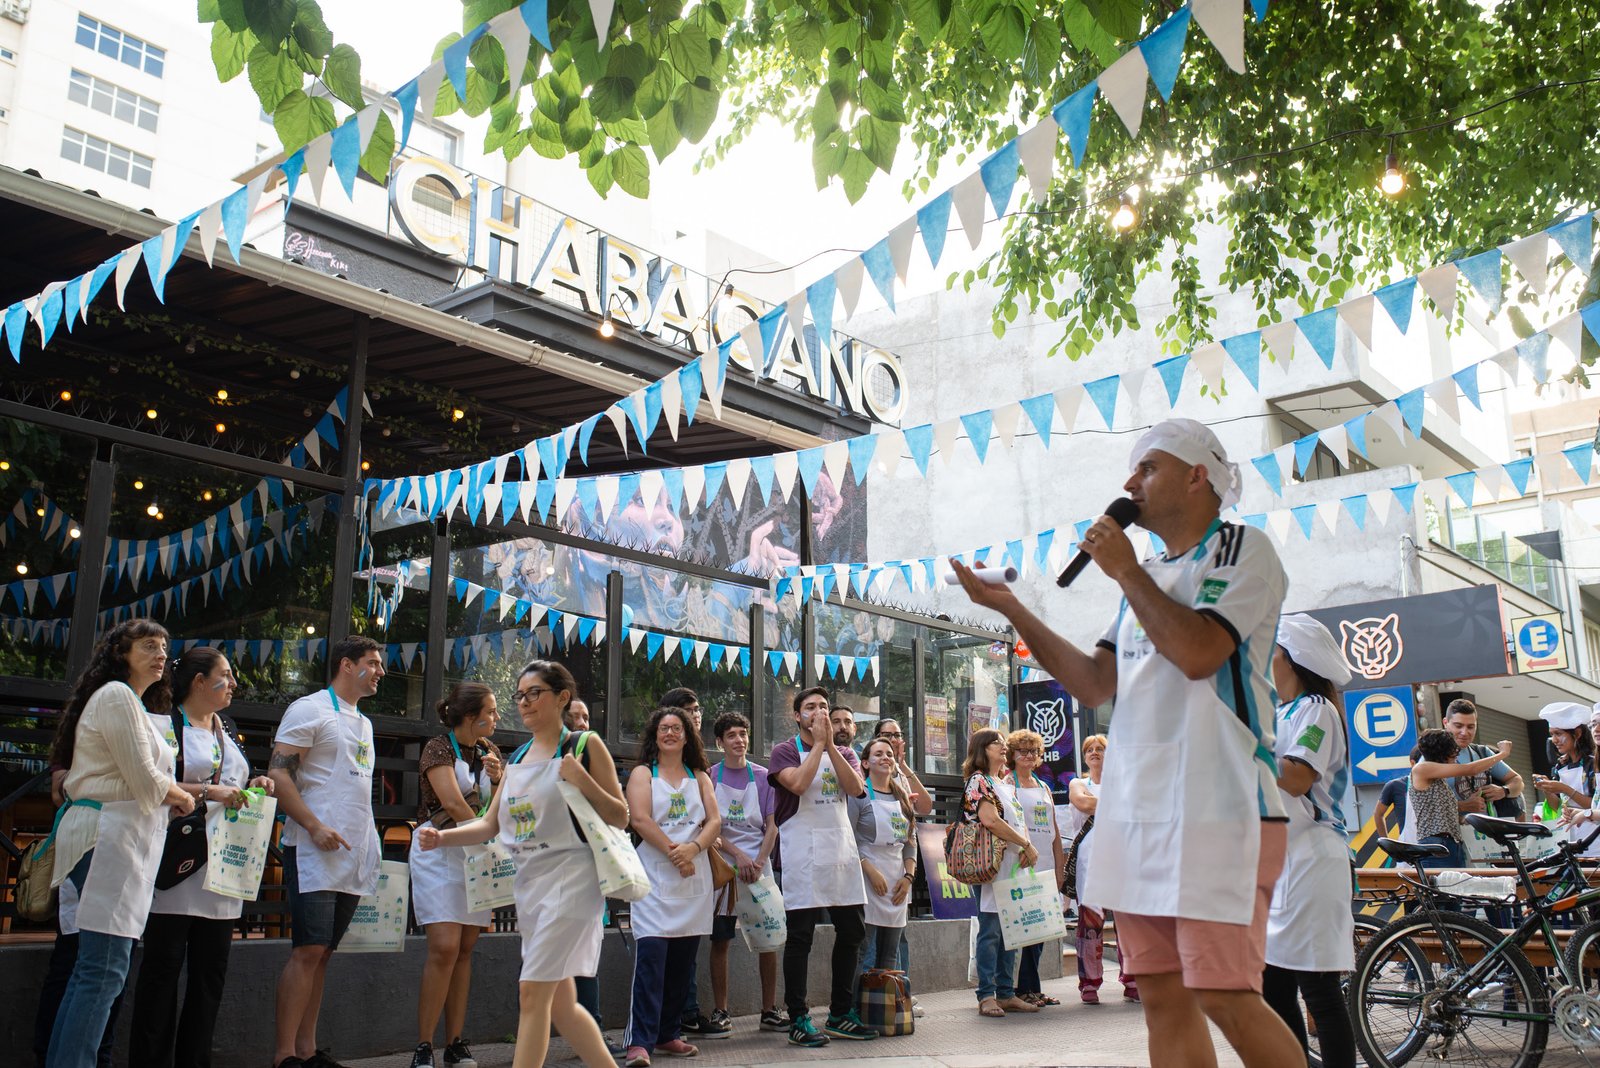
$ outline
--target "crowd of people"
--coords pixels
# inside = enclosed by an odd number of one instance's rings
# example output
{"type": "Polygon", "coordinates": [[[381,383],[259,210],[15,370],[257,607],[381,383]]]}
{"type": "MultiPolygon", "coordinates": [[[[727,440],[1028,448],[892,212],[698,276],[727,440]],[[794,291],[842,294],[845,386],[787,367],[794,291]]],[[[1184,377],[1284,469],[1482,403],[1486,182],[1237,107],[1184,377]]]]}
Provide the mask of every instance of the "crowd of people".
{"type": "MultiPolygon", "coordinates": [[[[1030,730],[973,732],[965,755],[959,819],[979,823],[1004,849],[1001,871],[1032,870],[1072,899],[1080,1000],[1096,1005],[1104,975],[1103,930],[1114,920],[1123,998],[1142,1003],[1158,1063],[1211,1064],[1210,1019],[1251,1068],[1305,1063],[1305,1002],[1329,1068],[1354,1068],[1354,1043],[1338,980],[1353,964],[1350,863],[1342,805],[1351,769],[1338,690],[1351,676],[1328,629],[1307,615],[1280,615],[1287,581],[1264,533],[1219,519],[1237,495],[1237,470],[1203,424],[1169,419],[1135,444],[1126,491],[1164,551],[1140,562],[1119,522],[1103,516],[1084,533],[1081,547],[1124,593],[1120,609],[1093,650],[1080,650],[1045,626],[1011,591],[952,564],[968,597],[1008,618],[1042,664],[1083,704],[1117,703],[1109,734],[1086,737],[1064,805],[1038,776],[1045,740],[1030,730]]],[[[488,686],[459,682],[434,710],[444,731],[421,747],[417,823],[408,854],[412,910],[426,937],[412,1068],[476,1068],[466,1033],[474,948],[492,913],[468,899],[466,868],[490,842],[515,861],[514,892],[521,946],[515,1066],[542,1065],[553,1030],[592,1068],[698,1054],[692,1042],[729,1036],[729,948],[737,930],[733,890],[762,883],[782,890],[783,948],[759,953],[760,1027],[804,1049],[881,1037],[858,1013],[867,975],[914,976],[905,929],[919,862],[915,823],[933,812],[933,795],[910,767],[901,721],[885,717],[858,751],[856,715],[815,686],[793,696],[794,735],[773,745],[766,767],[751,761],[751,721],[738,711],[716,715],[711,727],[722,762],[708,763],[698,695],[681,687],[662,695],[641,733],[638,759],[624,779],[563,664],[539,659],[522,669],[510,698],[527,740],[507,757],[493,742],[501,711],[488,686]],[[610,1046],[601,1031],[597,982],[607,907],[574,794],[607,826],[632,831],[650,891],[629,908],[634,960],[624,1043],[610,1046]],[[819,924],[833,927],[825,1014],[813,1018],[809,958],[819,924]],[[695,981],[701,939],[710,939],[709,1013],[695,981]]],[[[332,644],[328,686],[287,707],[265,773],[253,772],[226,711],[236,687],[227,658],[203,646],[169,660],[164,629],[137,619],[106,633],[62,714],[52,756],[59,813],[53,834],[60,931],[41,998],[35,1047],[47,1068],[104,1066],[135,945],[145,943],[134,995],[130,1062],[160,1068],[208,1067],[239,902],[190,877],[156,888],[172,822],[213,805],[236,809],[273,797],[286,823],[281,842],[293,946],[276,986],[274,1068],[338,1068],[317,1038],[329,961],[379,880],[383,846],[373,817],[373,725],[358,707],[384,677],[383,647],[361,636],[332,644]]],[[[1461,700],[1446,709],[1446,729],[1423,731],[1403,788],[1384,790],[1379,830],[1447,847],[1446,865],[1471,861],[1461,815],[1520,805],[1525,784],[1504,762],[1511,745],[1478,746],[1476,708],[1461,700]]],[[[980,886],[975,958],[977,1013],[993,1019],[1059,1005],[1041,986],[1042,945],[1008,950],[994,884],[980,886]]],[[[1532,784],[1572,825],[1594,818],[1596,752],[1588,707],[1548,706],[1554,776],[1532,784]]]]}

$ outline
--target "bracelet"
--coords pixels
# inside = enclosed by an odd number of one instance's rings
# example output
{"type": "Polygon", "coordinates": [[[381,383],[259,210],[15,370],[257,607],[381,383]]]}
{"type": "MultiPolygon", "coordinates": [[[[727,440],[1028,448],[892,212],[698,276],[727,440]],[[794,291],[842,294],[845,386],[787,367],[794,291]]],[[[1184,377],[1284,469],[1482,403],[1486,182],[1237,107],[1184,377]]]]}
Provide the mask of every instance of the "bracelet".
{"type": "Polygon", "coordinates": [[[902,880],[914,882],[915,881],[915,877],[914,873],[907,872],[902,875],[902,880]]]}

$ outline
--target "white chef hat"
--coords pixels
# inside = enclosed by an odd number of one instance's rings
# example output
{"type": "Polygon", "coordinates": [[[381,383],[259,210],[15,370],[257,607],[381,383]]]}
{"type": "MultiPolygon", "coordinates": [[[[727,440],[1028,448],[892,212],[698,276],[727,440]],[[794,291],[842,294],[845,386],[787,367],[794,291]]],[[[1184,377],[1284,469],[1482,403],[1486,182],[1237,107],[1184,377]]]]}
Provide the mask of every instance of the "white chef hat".
{"type": "Polygon", "coordinates": [[[1196,420],[1184,418],[1171,418],[1156,424],[1137,439],[1130,455],[1130,470],[1151,450],[1166,451],[1188,465],[1205,465],[1210,483],[1220,499],[1222,509],[1237,504],[1240,494],[1240,470],[1237,464],[1230,462],[1218,438],[1208,427],[1196,420]]]}
{"type": "Polygon", "coordinates": [[[1338,686],[1346,685],[1353,676],[1338,644],[1325,625],[1305,613],[1280,617],[1276,640],[1293,662],[1338,686]]]}
{"type": "Polygon", "coordinates": [[[1574,702],[1563,701],[1550,703],[1543,707],[1539,713],[1540,717],[1548,722],[1552,728],[1570,731],[1580,726],[1587,726],[1593,709],[1588,706],[1574,702]]]}

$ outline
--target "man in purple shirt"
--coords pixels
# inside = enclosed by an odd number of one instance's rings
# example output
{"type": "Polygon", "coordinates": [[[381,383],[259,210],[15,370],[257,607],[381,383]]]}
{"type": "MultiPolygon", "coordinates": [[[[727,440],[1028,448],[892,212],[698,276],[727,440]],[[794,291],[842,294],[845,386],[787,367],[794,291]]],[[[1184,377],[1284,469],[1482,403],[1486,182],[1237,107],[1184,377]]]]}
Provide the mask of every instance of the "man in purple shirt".
{"type": "Polygon", "coordinates": [[[844,799],[865,793],[857,757],[849,748],[835,745],[828,691],[818,686],[797,693],[793,703],[797,735],[773,747],[768,766],[779,833],[778,854],[788,929],[783,962],[785,1003],[790,1016],[789,1043],[813,1049],[828,1043],[830,1037],[857,1040],[875,1039],[878,1033],[862,1024],[853,1005],[859,947],[864,937],[865,886],[844,799]],[[806,983],[814,932],[825,911],[834,928],[829,1014],[821,1033],[809,1016],[806,983]]]}

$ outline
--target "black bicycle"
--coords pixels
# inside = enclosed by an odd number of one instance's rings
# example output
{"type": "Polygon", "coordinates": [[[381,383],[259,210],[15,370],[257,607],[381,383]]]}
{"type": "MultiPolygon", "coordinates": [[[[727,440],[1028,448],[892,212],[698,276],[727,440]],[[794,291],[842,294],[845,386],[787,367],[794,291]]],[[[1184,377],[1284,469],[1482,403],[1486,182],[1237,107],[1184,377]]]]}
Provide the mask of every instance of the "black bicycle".
{"type": "Polygon", "coordinates": [[[1576,858],[1600,836],[1600,829],[1529,864],[1511,845],[1521,839],[1550,837],[1548,827],[1472,814],[1463,821],[1508,849],[1526,899],[1524,918],[1508,933],[1455,909],[1465,906],[1504,906],[1507,897],[1445,893],[1420,865],[1423,858],[1446,855],[1444,846],[1379,839],[1379,845],[1398,862],[1415,866],[1417,878],[1402,877],[1414,892],[1419,907],[1374,934],[1358,957],[1347,995],[1359,1049],[1369,1068],[1397,1068],[1420,1056],[1426,1062],[1492,1068],[1536,1068],[1545,1054],[1551,1023],[1579,1051],[1600,1050],[1600,921],[1582,926],[1573,936],[1565,954],[1558,954],[1552,918],[1572,914],[1600,902],[1600,888],[1591,888],[1576,858]],[[1541,932],[1554,960],[1545,979],[1522,949],[1541,932]],[[1554,879],[1550,889],[1540,894],[1534,884],[1534,876],[1554,879]]]}

